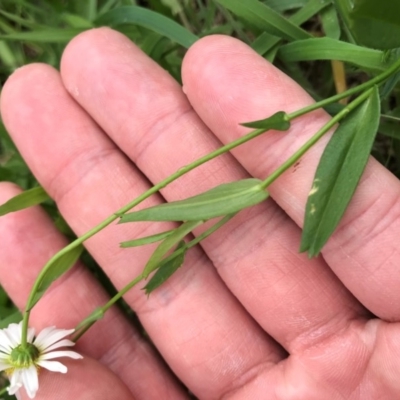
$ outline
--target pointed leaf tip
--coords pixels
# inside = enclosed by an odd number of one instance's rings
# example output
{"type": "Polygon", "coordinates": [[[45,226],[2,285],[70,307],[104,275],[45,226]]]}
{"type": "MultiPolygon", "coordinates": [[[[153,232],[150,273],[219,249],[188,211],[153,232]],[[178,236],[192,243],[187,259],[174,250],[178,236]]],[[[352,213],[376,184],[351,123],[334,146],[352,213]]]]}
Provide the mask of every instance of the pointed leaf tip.
{"type": "Polygon", "coordinates": [[[280,111],[267,118],[259,120],[242,123],[240,125],[250,128],[268,130],[276,130],[285,131],[289,129],[291,124],[286,113],[281,111],[280,111]]]}

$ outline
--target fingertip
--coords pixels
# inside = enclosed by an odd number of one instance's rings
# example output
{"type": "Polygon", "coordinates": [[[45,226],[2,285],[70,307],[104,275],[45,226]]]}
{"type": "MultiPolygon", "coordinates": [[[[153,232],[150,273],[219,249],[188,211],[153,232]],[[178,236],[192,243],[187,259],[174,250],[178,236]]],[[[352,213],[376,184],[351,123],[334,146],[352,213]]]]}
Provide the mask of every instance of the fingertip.
{"type": "Polygon", "coordinates": [[[11,74],[5,83],[1,92],[0,101],[0,109],[2,120],[9,131],[13,131],[15,123],[23,121],[33,121],[37,112],[35,105],[38,99],[43,95],[43,90],[47,91],[52,89],[46,83],[50,82],[53,78],[58,76],[58,72],[52,67],[46,64],[40,63],[32,63],[19,68],[11,74]]]}
{"type": "MultiPolygon", "coordinates": [[[[98,81],[98,86],[102,88],[114,69],[119,70],[124,70],[124,66],[121,63],[117,64],[116,60],[122,59],[127,65],[132,64],[132,60],[126,55],[133,51],[138,51],[137,46],[127,37],[119,32],[107,27],[101,27],[82,32],[71,40],[66,47],[62,55],[60,63],[60,71],[63,82],[68,92],[76,99],[80,96],[81,86],[86,83],[87,76],[91,76],[98,81]]],[[[86,85],[86,90],[91,90],[86,85]]]]}

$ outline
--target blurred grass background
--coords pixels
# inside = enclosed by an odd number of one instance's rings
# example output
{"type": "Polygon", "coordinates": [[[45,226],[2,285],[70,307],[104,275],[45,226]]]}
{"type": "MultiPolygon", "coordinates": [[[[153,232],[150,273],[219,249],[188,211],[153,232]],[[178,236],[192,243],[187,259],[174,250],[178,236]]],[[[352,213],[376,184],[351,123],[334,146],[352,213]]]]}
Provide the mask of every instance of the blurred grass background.
{"type": "MultiPolygon", "coordinates": [[[[83,31],[97,26],[108,25],[124,33],[176,79],[180,81],[180,67],[186,48],[199,37],[217,33],[234,36],[248,44],[295,80],[316,99],[322,99],[361,83],[370,78],[392,58],[398,56],[398,51],[382,52],[367,49],[354,57],[353,51],[345,49],[345,44],[352,43],[351,37],[341,22],[331,0],[259,0],[269,11],[263,14],[251,6],[257,1],[217,0],[53,0],[0,0],[0,88],[15,69],[32,62],[43,62],[58,68],[63,49],[71,38],[83,31]],[[327,50],[326,42],[321,43],[307,42],[312,48],[305,47],[304,38],[326,38],[337,46],[327,50]],[[286,25],[277,17],[282,17],[296,27],[301,25],[302,31],[286,25]]],[[[398,75],[387,83],[381,91],[383,115],[373,153],[376,158],[396,175],[400,177],[400,130],[397,122],[400,117],[398,75]]],[[[37,183],[12,142],[0,118],[0,179],[14,182],[26,189],[34,187],[37,183]]],[[[19,315],[5,293],[0,288],[0,327],[6,326],[11,321],[18,320],[19,315]]],[[[62,232],[73,238],[72,233],[58,212],[56,206],[50,200],[44,206],[62,232]]],[[[84,258],[87,264],[112,293],[113,288],[87,253],[84,258]]],[[[336,104],[327,111],[334,113],[341,108],[342,104],[336,104]]],[[[133,317],[129,309],[125,306],[125,311],[133,317]]]]}

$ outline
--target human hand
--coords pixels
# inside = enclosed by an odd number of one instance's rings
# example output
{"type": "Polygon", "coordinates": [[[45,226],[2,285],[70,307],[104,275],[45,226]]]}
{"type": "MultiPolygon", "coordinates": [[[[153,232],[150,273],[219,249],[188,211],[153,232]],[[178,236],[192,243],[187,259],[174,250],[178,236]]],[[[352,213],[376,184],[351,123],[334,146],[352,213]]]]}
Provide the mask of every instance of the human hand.
{"type": "MultiPolygon", "coordinates": [[[[305,254],[299,254],[300,233],[306,200],[320,155],[327,141],[326,137],[269,188],[272,199],[244,211],[187,255],[184,266],[148,298],[138,286],[125,296],[166,363],[116,308],[111,310],[78,341],[75,349],[85,355],[84,360],[64,362],[70,368],[67,375],[41,373],[38,396],[40,400],[85,399],[188,399],[178,379],[200,399],[363,399],[400,399],[400,327],[399,323],[400,275],[397,271],[400,258],[397,242],[400,229],[400,182],[372,158],[341,224],[324,249],[321,257],[309,260],[305,254]],[[170,373],[167,364],[179,379],[170,373]]],[[[45,65],[29,65],[16,71],[3,88],[0,110],[5,124],[32,171],[55,201],[69,224],[79,236],[138,195],[184,165],[247,132],[240,122],[263,118],[281,110],[292,112],[312,102],[308,95],[290,79],[237,40],[219,36],[206,37],[195,44],[186,55],[182,71],[184,90],[163,70],[121,34],[105,28],[85,32],[74,39],[65,50],[60,73],[45,65]]],[[[225,182],[252,176],[264,179],[329,119],[322,110],[296,119],[288,132],[270,132],[187,174],[148,201],[146,205],[187,197],[225,182]]],[[[32,208],[0,218],[0,281],[17,305],[23,309],[33,281],[48,258],[67,243],[40,208],[32,208]]],[[[91,311],[106,302],[108,297],[80,263],[53,285],[32,312],[30,323],[38,329],[50,325],[71,329],[91,311]]],[[[161,223],[110,226],[85,243],[87,247],[118,289],[140,273],[153,247],[119,249],[118,242],[159,232],[161,223]]],[[[19,188],[3,182],[0,187],[0,204],[18,193],[19,188]]]]}

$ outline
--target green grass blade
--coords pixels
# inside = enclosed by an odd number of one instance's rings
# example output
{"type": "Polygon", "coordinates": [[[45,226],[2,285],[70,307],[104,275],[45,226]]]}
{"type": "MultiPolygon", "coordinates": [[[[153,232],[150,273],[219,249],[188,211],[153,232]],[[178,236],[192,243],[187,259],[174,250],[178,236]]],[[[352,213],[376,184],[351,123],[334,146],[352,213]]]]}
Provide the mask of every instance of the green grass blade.
{"type": "Polygon", "coordinates": [[[333,39],[339,40],[341,35],[341,29],[338,17],[336,8],[331,4],[330,6],[323,9],[321,13],[321,19],[323,30],[326,36],[333,39]]]}
{"type": "Polygon", "coordinates": [[[41,203],[51,198],[47,194],[42,187],[36,187],[25,191],[12,198],[2,205],[0,207],[0,216],[13,212],[18,211],[41,203]]]}
{"type": "Polygon", "coordinates": [[[300,28],[266,5],[257,0],[216,0],[216,1],[239,17],[244,19],[252,25],[260,29],[278,37],[289,40],[297,40],[306,39],[312,37],[311,34],[300,28]]]}
{"type": "Polygon", "coordinates": [[[310,257],[318,255],[322,248],[336,228],[340,221],[354,193],[368,160],[379,123],[380,115],[380,101],[378,91],[375,87],[366,101],[346,117],[334,134],[325,149],[320,159],[306,206],[305,218],[300,251],[307,251],[310,257]]]}
{"type": "Polygon", "coordinates": [[[173,20],[155,12],[138,6],[126,6],[111,10],[99,16],[93,23],[97,26],[107,25],[105,26],[117,27],[121,25],[130,24],[138,25],[144,27],[160,34],[183,46],[183,47],[188,48],[198,39],[198,37],[173,20]]]}
{"type": "MultiPolygon", "coordinates": [[[[300,9],[288,18],[288,20],[297,26],[302,24],[307,21],[326,7],[330,4],[330,0],[308,0],[301,9],[300,9]]],[[[280,38],[270,34],[264,31],[250,46],[261,55],[264,55],[272,49],[279,43],[282,41],[280,38]]],[[[269,58],[271,62],[274,59],[269,58]]]]}
{"type": "Polygon", "coordinates": [[[279,55],[284,61],[289,62],[320,60],[337,60],[354,64],[360,67],[374,70],[383,71],[388,67],[390,60],[386,60],[382,51],[370,49],[326,37],[324,38],[315,38],[298,41],[284,45],[280,48],[279,55]]]}
{"type": "Polygon", "coordinates": [[[305,7],[308,0],[265,0],[264,3],[276,11],[280,12],[289,10],[297,8],[305,7]]]}
{"type": "Polygon", "coordinates": [[[182,200],[163,204],[138,211],[124,214],[121,217],[120,223],[139,221],[188,221],[207,220],[212,218],[237,212],[245,208],[259,203],[268,197],[268,193],[260,187],[261,180],[255,179],[245,179],[239,181],[223,184],[201,194],[182,200]]]}
{"type": "Polygon", "coordinates": [[[80,28],[50,28],[48,29],[34,30],[30,31],[18,32],[13,33],[4,35],[0,35],[0,39],[32,42],[53,43],[64,43],[69,41],[75,36],[86,29],[80,28]]]}

